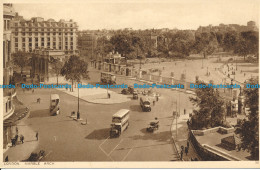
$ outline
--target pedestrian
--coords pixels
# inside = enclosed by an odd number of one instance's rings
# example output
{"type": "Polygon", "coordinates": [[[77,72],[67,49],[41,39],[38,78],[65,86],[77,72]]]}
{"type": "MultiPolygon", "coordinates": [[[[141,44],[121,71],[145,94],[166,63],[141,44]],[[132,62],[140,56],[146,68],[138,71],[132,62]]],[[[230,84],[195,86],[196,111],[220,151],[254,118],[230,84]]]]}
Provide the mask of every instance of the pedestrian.
{"type": "Polygon", "coordinates": [[[180,157],[181,161],[183,157],[183,150],[181,150],[181,159],[180,157]]]}
{"type": "Polygon", "coordinates": [[[8,154],[5,158],[5,162],[8,162],[9,161],[8,154]]]}
{"type": "Polygon", "coordinates": [[[109,100],[111,96],[109,92],[108,95],[109,100]]]}
{"type": "Polygon", "coordinates": [[[18,135],[18,131],[19,133],[18,128],[18,127],[16,125],[16,135],[18,135]]]}
{"type": "Polygon", "coordinates": [[[18,136],[19,137],[17,133],[15,136],[15,144],[18,140],[18,136]]]}
{"type": "Polygon", "coordinates": [[[189,141],[187,139],[187,147],[189,151],[189,141]]]}
{"type": "Polygon", "coordinates": [[[24,136],[22,135],[21,134],[20,139],[20,140],[23,145],[24,141],[24,136]]]}
{"type": "Polygon", "coordinates": [[[184,150],[184,146],[182,144],[181,148],[182,152],[184,150]]]}
{"type": "Polygon", "coordinates": [[[155,106],[155,100],[153,100],[153,106],[155,106]]]}
{"type": "Polygon", "coordinates": [[[185,149],[185,153],[187,157],[188,152],[188,148],[186,146],[185,149]]]}
{"type": "Polygon", "coordinates": [[[184,116],[186,113],[186,109],[184,109],[184,116]]]}
{"type": "Polygon", "coordinates": [[[36,133],[36,139],[38,142],[38,135],[39,135],[37,131],[36,133]]]}
{"type": "Polygon", "coordinates": [[[15,139],[13,137],[11,140],[12,146],[15,146],[15,139]]]}
{"type": "Polygon", "coordinates": [[[158,94],[156,97],[156,101],[160,100],[159,99],[158,94]]]}
{"type": "Polygon", "coordinates": [[[32,89],[32,93],[34,93],[34,89],[32,89]]]}

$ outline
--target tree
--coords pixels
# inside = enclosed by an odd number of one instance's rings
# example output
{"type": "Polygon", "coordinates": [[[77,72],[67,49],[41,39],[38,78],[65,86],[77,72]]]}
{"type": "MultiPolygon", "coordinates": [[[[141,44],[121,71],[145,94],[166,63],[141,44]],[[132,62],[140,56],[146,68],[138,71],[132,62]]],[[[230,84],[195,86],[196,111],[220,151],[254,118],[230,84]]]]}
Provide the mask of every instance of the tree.
{"type": "Polygon", "coordinates": [[[132,46],[131,45],[132,42],[131,39],[130,35],[123,33],[119,33],[121,34],[116,34],[111,37],[110,42],[113,46],[116,53],[117,52],[127,59],[128,56],[127,55],[131,53],[133,50],[132,46]]]}
{"type": "Polygon", "coordinates": [[[239,55],[244,57],[244,61],[247,55],[253,55],[257,57],[258,59],[259,50],[259,37],[258,32],[253,31],[249,31],[247,32],[241,32],[240,37],[238,41],[237,45],[234,52],[239,55]]]}
{"type": "Polygon", "coordinates": [[[185,58],[185,57],[189,56],[192,49],[192,47],[194,43],[194,39],[192,33],[191,33],[187,31],[177,31],[172,37],[172,39],[170,45],[170,51],[172,51],[175,55],[177,57],[185,58]]]}
{"type": "MultiPolygon", "coordinates": [[[[194,110],[194,114],[192,118],[192,127],[195,129],[199,129],[218,126],[222,125],[224,118],[224,106],[223,108],[224,102],[223,100],[220,96],[218,90],[216,90],[211,87],[212,88],[197,88],[195,92],[196,93],[196,97],[190,97],[190,101],[198,108],[194,110]]],[[[203,81],[198,80],[196,84],[201,86],[206,85],[203,81]]],[[[213,84],[213,82],[210,83],[213,84]]]]}
{"type": "Polygon", "coordinates": [[[165,57],[169,57],[170,55],[170,45],[172,34],[167,32],[168,33],[165,33],[159,36],[158,39],[158,46],[157,48],[158,52],[162,54],[164,58],[165,57]]]}
{"type": "Polygon", "coordinates": [[[20,67],[21,71],[21,75],[23,71],[23,68],[27,66],[29,62],[29,56],[31,56],[27,53],[22,51],[18,51],[18,52],[12,54],[13,62],[13,63],[19,67],[20,67]]]}
{"type": "Polygon", "coordinates": [[[227,51],[233,51],[235,48],[238,42],[239,38],[238,32],[234,31],[229,31],[224,34],[223,45],[222,45],[224,50],[227,51]]]}
{"type": "Polygon", "coordinates": [[[49,63],[50,61],[50,65],[51,64],[54,71],[56,75],[57,79],[57,86],[58,84],[58,77],[60,74],[62,67],[63,66],[61,61],[52,57],[51,56],[49,63]]]}
{"type": "Polygon", "coordinates": [[[103,36],[97,39],[97,45],[95,51],[96,53],[101,55],[103,61],[104,55],[105,57],[108,53],[113,51],[114,49],[113,45],[110,42],[105,36],[103,36]]]}
{"type": "MultiPolygon", "coordinates": [[[[251,157],[255,160],[259,160],[259,89],[257,88],[246,88],[245,86],[244,90],[245,98],[246,96],[245,104],[249,109],[249,113],[248,120],[244,120],[240,128],[238,128],[236,132],[241,136],[242,141],[242,145],[241,147],[245,150],[249,150],[251,154],[251,157]]],[[[257,85],[259,80],[251,78],[247,83],[253,85],[257,85]]]]}
{"type": "Polygon", "coordinates": [[[66,80],[71,80],[72,82],[72,92],[73,90],[73,81],[80,82],[82,78],[86,78],[87,79],[89,78],[87,68],[88,70],[88,65],[85,61],[81,60],[79,60],[81,59],[77,56],[74,55],[70,57],[68,61],[67,60],[61,70],[61,74],[63,77],[64,75],[66,80]]]}
{"type": "Polygon", "coordinates": [[[198,53],[202,53],[205,59],[207,55],[209,55],[213,53],[217,48],[218,46],[218,42],[216,38],[216,36],[214,32],[206,32],[198,33],[198,31],[195,35],[195,42],[194,46],[197,52],[198,53]]]}

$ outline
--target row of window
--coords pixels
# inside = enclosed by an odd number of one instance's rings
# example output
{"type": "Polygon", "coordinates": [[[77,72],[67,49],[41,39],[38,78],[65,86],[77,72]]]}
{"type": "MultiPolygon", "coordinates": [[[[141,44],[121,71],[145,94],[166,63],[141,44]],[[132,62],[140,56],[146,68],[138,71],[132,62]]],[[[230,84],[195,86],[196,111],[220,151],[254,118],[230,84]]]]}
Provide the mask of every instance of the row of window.
{"type": "MultiPolygon", "coordinates": [[[[44,47],[45,43],[44,42],[38,43],[36,41],[35,46],[36,47],[40,46],[39,45],[43,47],[44,47]]],[[[47,42],[47,47],[50,47],[51,46],[51,42],[47,42]]],[[[56,42],[52,42],[52,46],[55,47],[56,47],[56,42]]],[[[72,50],[73,48],[73,43],[70,43],[70,46],[72,50]]],[[[25,48],[26,44],[24,43],[22,43],[22,47],[25,48]]],[[[18,48],[18,43],[15,43],[15,48],[18,48]]],[[[32,47],[32,43],[29,43],[29,48],[32,47]]],[[[68,45],[68,44],[66,41],[65,45],[65,49],[68,45]]],[[[59,46],[61,46],[61,42],[59,42],[59,46]]]]}
{"type": "MultiPolygon", "coordinates": [[[[56,33],[58,35],[62,35],[62,33],[58,33],[54,32],[55,33],[48,33],[50,32],[46,33],[42,32],[43,33],[31,33],[33,32],[27,33],[23,32],[22,35],[22,36],[26,36],[24,35],[29,34],[29,36],[32,36],[34,34],[36,36],[41,35],[45,36],[43,35],[51,36],[49,35],[54,35],[55,37],[56,33]]],[[[63,33],[66,35],[64,36],[71,35],[72,37],[73,33],[63,33]]],[[[14,35],[17,36],[18,36],[18,32],[15,32],[14,35]]]]}
{"type": "MultiPolygon", "coordinates": [[[[49,24],[44,25],[44,23],[38,23],[32,24],[32,23],[27,25],[24,23],[19,24],[23,27],[28,26],[32,26],[39,27],[37,26],[45,27],[43,26],[50,27],[50,26],[57,27],[73,27],[73,24],[60,24],[62,25],[51,24],[53,25],[49,24]]],[[[17,23],[14,24],[16,28],[17,27],[20,25],[17,23]]]]}
{"type": "MultiPolygon", "coordinates": [[[[40,39],[42,41],[46,40],[45,39],[44,37],[40,38],[36,38],[38,37],[34,38],[35,42],[36,42],[40,39]]],[[[52,40],[54,43],[56,41],[56,37],[53,37],[52,40]]],[[[71,44],[73,44],[73,37],[70,38],[71,44]]],[[[22,38],[22,42],[25,42],[26,40],[26,38],[22,38]]],[[[62,40],[61,37],[58,38],[59,42],[63,41],[62,40]]],[[[32,38],[28,38],[29,42],[32,42],[32,38]]],[[[69,41],[68,40],[67,36],[66,38],[65,36],[65,42],[69,41]]],[[[18,43],[18,38],[15,38],[15,42],[18,43]]],[[[47,41],[50,41],[52,39],[48,38],[47,37],[47,41]]]]}
{"type": "MultiPolygon", "coordinates": [[[[61,32],[66,31],[64,32],[69,31],[71,31],[72,33],[73,29],[42,29],[44,28],[40,29],[30,29],[32,28],[28,29],[22,28],[24,29],[20,30],[21,31],[25,32],[26,31],[32,32],[33,31],[46,31],[44,32],[48,31],[48,32],[52,31],[56,31],[59,32],[57,31],[61,32]]],[[[14,30],[18,32],[19,30],[18,28],[14,28],[16,29],[14,30]]]]}
{"type": "MultiPolygon", "coordinates": [[[[62,50],[62,46],[60,44],[57,49],[56,44],[53,44],[53,49],[58,50],[62,50]]],[[[36,47],[35,45],[35,49],[37,49],[43,47],[44,47],[44,43],[41,43],[41,46],[38,46],[38,43],[36,47]]],[[[73,46],[70,46],[70,49],[68,48],[69,46],[65,46],[65,50],[69,50],[73,50],[73,46]]],[[[32,52],[33,49],[32,46],[29,46],[29,52],[32,52]]],[[[22,48],[22,51],[26,51],[26,49],[25,44],[22,48]]],[[[15,47],[15,52],[17,52],[19,50],[18,47],[15,47]]],[[[47,48],[51,49],[49,48],[51,47],[49,43],[47,44],[47,48]]]]}
{"type": "Polygon", "coordinates": [[[4,28],[5,32],[6,30],[10,30],[10,20],[4,20],[4,28]]]}

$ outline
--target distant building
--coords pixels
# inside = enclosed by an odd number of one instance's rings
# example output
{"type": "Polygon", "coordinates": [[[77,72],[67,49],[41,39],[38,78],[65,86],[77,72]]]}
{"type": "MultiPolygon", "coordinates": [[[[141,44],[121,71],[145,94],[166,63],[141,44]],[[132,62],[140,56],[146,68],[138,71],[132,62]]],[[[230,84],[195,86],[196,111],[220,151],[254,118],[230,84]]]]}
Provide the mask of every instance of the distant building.
{"type": "Polygon", "coordinates": [[[77,53],[77,37],[76,33],[78,28],[77,23],[72,20],[66,21],[62,19],[58,22],[52,19],[48,19],[47,21],[40,17],[34,17],[27,21],[17,14],[16,15],[11,25],[13,37],[12,35],[12,41],[11,45],[12,52],[16,52],[19,50],[27,52],[31,52],[35,49],[43,48],[49,50],[53,49],[54,50],[62,50],[68,56],[77,53]]]}
{"type": "Polygon", "coordinates": [[[80,57],[85,61],[87,61],[94,58],[94,50],[96,46],[97,42],[97,37],[93,32],[81,31],[83,32],[78,32],[78,48],[80,57]]]}
{"type": "Polygon", "coordinates": [[[250,31],[258,31],[258,29],[255,22],[254,21],[250,21],[246,24],[248,25],[231,24],[226,25],[222,23],[217,26],[208,25],[210,26],[200,26],[197,30],[197,31],[202,32],[219,31],[237,31],[241,32],[250,31]]]}

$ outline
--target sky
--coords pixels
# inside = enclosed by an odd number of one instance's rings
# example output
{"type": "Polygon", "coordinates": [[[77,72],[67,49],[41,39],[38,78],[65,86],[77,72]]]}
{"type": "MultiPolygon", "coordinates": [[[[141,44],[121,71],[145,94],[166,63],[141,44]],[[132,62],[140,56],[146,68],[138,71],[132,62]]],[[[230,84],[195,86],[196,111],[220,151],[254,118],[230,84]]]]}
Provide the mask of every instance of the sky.
{"type": "Polygon", "coordinates": [[[78,23],[79,30],[94,29],[120,29],[127,28],[138,29],[167,28],[171,29],[175,28],[182,29],[196,29],[200,26],[206,26],[210,24],[214,26],[221,23],[228,24],[236,24],[245,25],[248,21],[252,20],[258,23],[259,13],[259,1],[253,0],[187,0],[155,1],[157,0],[145,1],[141,0],[137,1],[122,1],[118,0],[110,1],[81,1],[77,0],[71,1],[55,1],[47,1],[43,3],[39,1],[27,3],[17,3],[19,2],[13,3],[15,11],[17,12],[26,19],[30,19],[32,17],[42,17],[46,20],[50,18],[57,20],[62,19],[68,20],[71,19],[78,23]]]}

